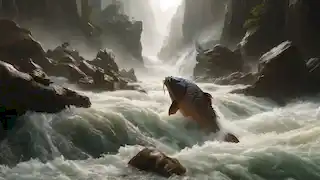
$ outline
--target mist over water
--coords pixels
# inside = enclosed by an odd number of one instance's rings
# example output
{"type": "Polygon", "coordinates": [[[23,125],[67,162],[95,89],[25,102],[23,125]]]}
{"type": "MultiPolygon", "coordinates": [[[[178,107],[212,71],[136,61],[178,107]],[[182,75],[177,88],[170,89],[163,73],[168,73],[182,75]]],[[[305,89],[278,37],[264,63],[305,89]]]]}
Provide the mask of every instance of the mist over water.
{"type": "MultiPolygon", "coordinates": [[[[240,144],[233,144],[214,141],[210,135],[206,136],[198,129],[196,125],[182,117],[180,113],[169,117],[167,112],[171,102],[168,93],[164,93],[162,87],[162,81],[164,77],[170,75],[191,78],[192,73],[195,62],[195,49],[191,47],[181,52],[180,58],[165,63],[157,58],[153,53],[145,53],[146,71],[137,71],[137,78],[141,81],[140,85],[145,88],[147,94],[134,91],[121,91],[97,93],[91,92],[80,92],[90,97],[93,104],[89,109],[78,109],[72,108],[54,115],[30,113],[21,118],[26,122],[20,130],[11,135],[10,141],[0,143],[0,155],[15,159],[12,152],[23,151],[35,159],[21,163],[13,167],[0,166],[0,179],[11,180],[22,179],[35,180],[40,179],[73,180],[108,180],[123,179],[132,180],[139,179],[143,180],[164,179],[153,174],[140,172],[126,166],[127,162],[146,145],[156,147],[167,154],[178,159],[188,170],[186,177],[174,177],[170,179],[221,180],[313,180],[320,179],[320,112],[318,99],[308,99],[296,101],[284,107],[280,107],[268,100],[227,93],[240,86],[221,86],[210,83],[204,83],[198,84],[203,90],[210,93],[213,97],[212,103],[218,114],[223,130],[232,132],[240,138],[240,144]],[[84,151],[93,153],[106,152],[103,157],[86,159],[81,157],[85,156],[84,151]],[[54,159],[45,163],[40,162],[51,157],[54,159]],[[23,144],[25,149],[20,148],[17,144],[23,144]]],[[[76,89],[74,85],[66,83],[64,78],[54,78],[55,82],[76,89]]],[[[158,22],[160,13],[154,15],[158,22]]]]}

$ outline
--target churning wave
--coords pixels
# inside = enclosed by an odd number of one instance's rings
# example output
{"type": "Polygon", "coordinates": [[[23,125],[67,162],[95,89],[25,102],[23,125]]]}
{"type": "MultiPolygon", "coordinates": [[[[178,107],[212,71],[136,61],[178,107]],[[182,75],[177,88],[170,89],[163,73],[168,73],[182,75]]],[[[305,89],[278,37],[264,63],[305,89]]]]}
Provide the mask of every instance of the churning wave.
{"type": "MultiPolygon", "coordinates": [[[[91,98],[93,105],[88,109],[79,109],[71,108],[55,115],[29,113],[19,120],[23,122],[20,129],[11,133],[8,139],[0,144],[0,156],[1,162],[12,166],[0,166],[0,179],[12,180],[17,179],[47,179],[70,179],[81,180],[90,179],[94,180],[105,179],[137,179],[146,180],[162,178],[150,173],[139,172],[126,166],[128,161],[145,146],[153,146],[178,159],[188,170],[187,177],[174,177],[170,179],[225,180],[312,180],[320,179],[320,127],[319,100],[302,100],[294,102],[284,107],[279,107],[272,102],[267,100],[228,93],[237,86],[221,86],[203,83],[199,85],[207,92],[211,93],[214,98],[213,103],[224,129],[235,133],[240,139],[240,143],[236,144],[213,141],[212,137],[203,135],[194,123],[185,119],[179,114],[168,117],[167,112],[171,101],[167,93],[163,93],[161,75],[140,77],[142,86],[147,90],[147,94],[134,91],[121,91],[97,93],[89,92],[82,92],[91,98]],[[15,163],[28,158],[32,159],[15,165],[15,163]]],[[[60,78],[56,78],[56,82],[72,87],[60,78]]],[[[165,68],[170,71],[169,67],[165,68]]]]}

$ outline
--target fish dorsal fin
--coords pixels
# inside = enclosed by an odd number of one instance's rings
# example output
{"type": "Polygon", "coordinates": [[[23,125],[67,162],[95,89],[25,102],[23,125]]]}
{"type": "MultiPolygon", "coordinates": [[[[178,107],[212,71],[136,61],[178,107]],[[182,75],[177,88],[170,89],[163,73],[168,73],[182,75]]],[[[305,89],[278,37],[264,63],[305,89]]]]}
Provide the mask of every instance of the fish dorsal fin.
{"type": "Polygon", "coordinates": [[[179,109],[178,102],[177,101],[173,101],[169,109],[169,113],[168,111],[169,116],[176,113],[179,109]]]}
{"type": "Polygon", "coordinates": [[[212,104],[211,98],[212,99],[213,98],[211,94],[206,92],[204,92],[205,98],[206,96],[206,100],[211,106],[212,104]]]}

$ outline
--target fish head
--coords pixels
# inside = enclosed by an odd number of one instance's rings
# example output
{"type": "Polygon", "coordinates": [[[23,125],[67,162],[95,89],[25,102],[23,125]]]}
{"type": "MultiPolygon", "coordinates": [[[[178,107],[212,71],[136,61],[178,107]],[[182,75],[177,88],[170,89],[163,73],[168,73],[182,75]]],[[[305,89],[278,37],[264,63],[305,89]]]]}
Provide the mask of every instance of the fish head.
{"type": "Polygon", "coordinates": [[[184,98],[187,89],[188,83],[185,79],[171,76],[169,76],[165,78],[163,82],[164,86],[166,86],[167,89],[170,95],[171,99],[179,102],[180,101],[184,98]]]}

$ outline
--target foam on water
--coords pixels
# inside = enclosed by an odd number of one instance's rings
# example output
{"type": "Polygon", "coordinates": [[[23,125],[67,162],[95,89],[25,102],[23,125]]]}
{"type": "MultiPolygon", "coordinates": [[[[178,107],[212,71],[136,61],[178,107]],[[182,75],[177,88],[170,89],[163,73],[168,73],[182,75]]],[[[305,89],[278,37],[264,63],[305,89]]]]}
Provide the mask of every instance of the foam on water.
{"type": "MultiPolygon", "coordinates": [[[[179,114],[168,117],[167,112],[171,102],[168,95],[163,93],[162,82],[156,79],[140,77],[144,81],[140,84],[147,89],[147,94],[131,91],[123,91],[96,93],[88,92],[81,92],[91,97],[93,104],[90,109],[70,109],[55,115],[35,114],[30,113],[23,118],[26,122],[20,130],[11,135],[15,142],[2,142],[0,149],[3,157],[8,156],[8,161],[12,159],[18,150],[30,156],[35,158],[12,167],[0,166],[0,177],[7,180],[20,179],[62,179],[159,179],[163,179],[155,175],[137,171],[128,167],[126,163],[145,145],[154,146],[174,157],[178,158],[188,170],[187,177],[172,177],[172,179],[209,179],[222,180],[237,179],[254,180],[267,179],[280,180],[320,179],[320,144],[319,101],[315,100],[298,101],[281,108],[270,102],[262,99],[227,93],[236,86],[220,86],[213,84],[200,84],[201,88],[212,94],[214,106],[225,129],[234,133],[239,136],[241,143],[233,144],[215,141],[210,137],[203,134],[179,114]],[[104,157],[84,159],[81,152],[87,152],[91,155],[105,153],[104,157]],[[15,148],[14,143],[23,143],[24,149],[15,148]],[[54,159],[44,163],[40,161],[48,158],[54,159]]],[[[60,79],[60,83],[64,82],[60,79]]]]}

